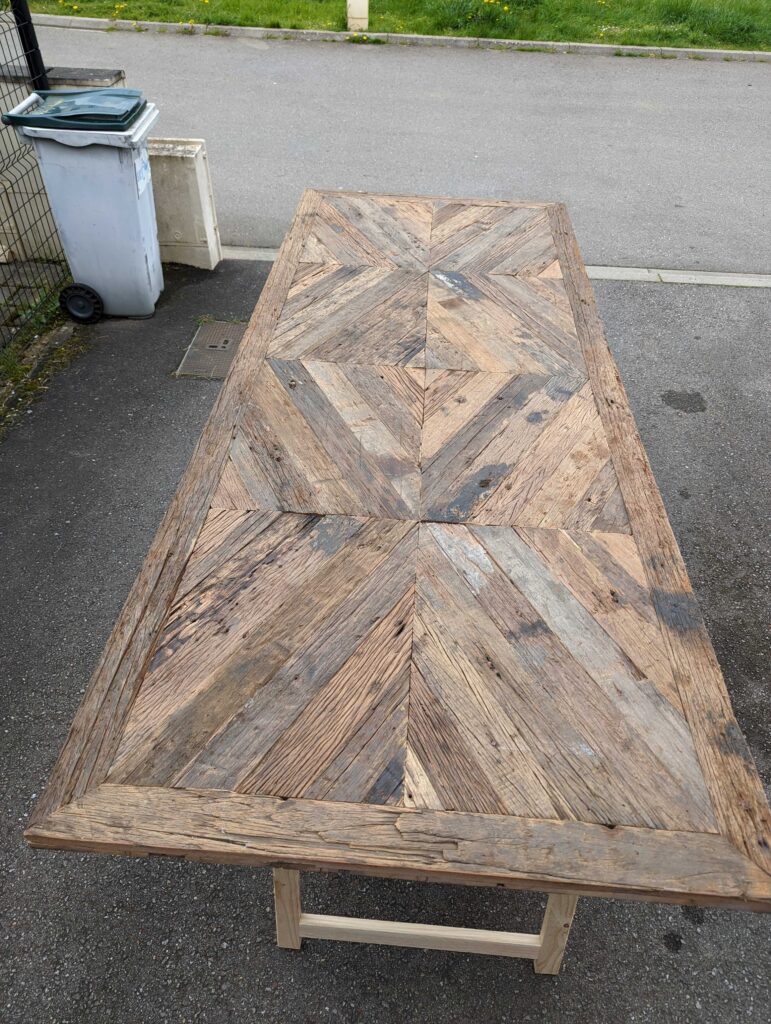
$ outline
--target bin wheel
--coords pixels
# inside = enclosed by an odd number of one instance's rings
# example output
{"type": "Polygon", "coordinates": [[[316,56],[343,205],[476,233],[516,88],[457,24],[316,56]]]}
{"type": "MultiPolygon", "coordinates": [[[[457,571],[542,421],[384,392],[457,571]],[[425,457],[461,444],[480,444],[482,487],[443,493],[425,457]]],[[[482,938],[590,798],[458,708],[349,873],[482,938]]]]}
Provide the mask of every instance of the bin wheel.
{"type": "Polygon", "coordinates": [[[100,320],[104,312],[104,304],[98,293],[87,285],[75,283],[64,288],[60,293],[59,300],[61,308],[75,321],[82,324],[91,324],[100,320]]]}

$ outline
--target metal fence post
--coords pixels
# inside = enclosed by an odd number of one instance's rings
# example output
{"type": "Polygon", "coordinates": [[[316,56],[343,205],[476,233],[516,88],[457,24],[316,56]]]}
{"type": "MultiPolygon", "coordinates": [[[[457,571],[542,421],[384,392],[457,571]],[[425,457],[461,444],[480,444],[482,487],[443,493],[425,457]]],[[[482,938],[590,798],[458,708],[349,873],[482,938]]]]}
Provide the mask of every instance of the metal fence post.
{"type": "MultiPolygon", "coordinates": [[[[22,344],[28,330],[35,332],[57,306],[58,292],[70,276],[49,205],[34,149],[21,141],[12,127],[0,124],[0,351],[20,337],[22,344]]],[[[45,65],[41,56],[26,0],[8,0],[0,5],[0,112],[8,111],[27,98],[31,90],[46,88],[48,84],[45,65]]]]}
{"type": "Polygon", "coordinates": [[[30,76],[30,83],[35,91],[41,89],[47,90],[49,86],[46,69],[43,62],[29,8],[26,0],[11,0],[11,6],[16,23],[19,37],[23,50],[30,76]]]}

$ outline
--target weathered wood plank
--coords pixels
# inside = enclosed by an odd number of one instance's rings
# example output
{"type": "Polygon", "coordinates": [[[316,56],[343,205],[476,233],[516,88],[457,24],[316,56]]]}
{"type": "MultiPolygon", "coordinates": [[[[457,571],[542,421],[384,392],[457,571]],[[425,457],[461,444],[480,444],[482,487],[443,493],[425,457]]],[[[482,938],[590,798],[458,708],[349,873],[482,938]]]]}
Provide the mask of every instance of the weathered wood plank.
{"type": "Polygon", "coordinates": [[[771,879],[723,836],[570,822],[327,802],[288,800],[220,792],[105,785],[95,788],[25,833],[34,846],[131,854],[161,853],[214,862],[274,866],[305,870],[350,870],[358,873],[428,881],[507,886],[528,889],[736,907],[771,911],[771,879]]]}
{"type": "Polygon", "coordinates": [[[416,664],[412,671],[410,693],[408,741],[416,756],[428,769],[431,786],[440,799],[442,808],[465,811],[478,811],[491,814],[506,814],[508,808],[495,786],[475,757],[476,752],[465,736],[456,716],[462,713],[462,708],[438,698],[427,684],[421,669],[416,664]]]}
{"type": "MultiPolygon", "coordinates": [[[[390,802],[397,786],[383,796],[382,786],[373,791],[394,760],[399,764],[405,757],[408,695],[403,695],[399,687],[391,687],[358,729],[352,731],[336,758],[320,773],[303,795],[306,799],[337,800],[354,803],[390,802]]],[[[407,771],[402,767],[402,776],[407,771]]]]}
{"type": "Polygon", "coordinates": [[[211,502],[214,508],[228,507],[228,502],[241,502],[240,507],[326,514],[376,516],[407,519],[417,518],[420,489],[419,447],[423,405],[423,370],[391,366],[381,367],[267,358],[230,448],[229,472],[211,502]]]}
{"type": "Polygon", "coordinates": [[[617,482],[590,386],[579,377],[554,377],[537,374],[513,375],[430,369],[426,371],[426,394],[421,455],[422,519],[487,524],[629,531],[624,503],[614,504],[617,482]]]}
{"type": "Polygon", "coordinates": [[[551,575],[565,585],[593,619],[618,645],[644,678],[648,678],[681,714],[682,707],[658,620],[649,590],[635,578],[645,574],[633,537],[617,534],[585,533],[524,528],[518,528],[519,533],[547,564],[551,575]],[[623,550],[625,563],[635,562],[635,577],[626,571],[621,560],[614,559],[609,548],[602,543],[610,538],[616,550],[623,550]]]}
{"type": "Polygon", "coordinates": [[[236,566],[245,569],[244,558],[248,558],[251,566],[255,557],[255,546],[264,543],[266,532],[275,543],[275,529],[292,531],[300,528],[301,520],[294,517],[282,518],[281,513],[274,511],[245,515],[240,510],[224,509],[212,511],[207,515],[186,565],[171,607],[178,607],[182,599],[196,589],[210,586],[213,580],[218,579],[226,565],[231,573],[236,566]]]}
{"type": "MultiPolygon", "coordinates": [[[[624,655],[547,571],[513,529],[422,525],[416,611],[415,662],[437,690],[442,702],[457,708],[458,698],[449,680],[455,671],[477,701],[487,690],[521,737],[519,750],[561,816],[613,824],[710,831],[714,822],[685,724],[653,686],[637,674],[624,655]]],[[[466,760],[455,744],[447,744],[461,766],[466,760]]],[[[433,786],[441,796],[440,785],[422,756],[433,786]]],[[[510,763],[510,775],[521,773],[518,758],[510,763]]],[[[469,783],[467,799],[473,799],[474,787],[469,783]]],[[[504,729],[495,737],[503,747],[504,729]]]]}
{"type": "MultiPolygon", "coordinates": [[[[357,734],[381,703],[394,701],[402,707],[408,692],[412,630],[404,626],[411,621],[414,593],[411,589],[405,593],[389,612],[366,637],[324,687],[315,694],[274,743],[239,780],[236,787],[239,792],[270,794],[285,796],[303,796],[307,790],[349,744],[351,734],[357,734]]],[[[374,760],[372,749],[367,750],[366,769],[379,777],[391,763],[391,752],[374,760]]]]}
{"type": "Polygon", "coordinates": [[[521,288],[517,294],[510,295],[501,286],[498,278],[442,270],[431,272],[428,279],[426,362],[428,367],[496,372],[586,374],[578,342],[572,335],[572,322],[556,303],[547,303],[529,281],[511,279],[521,288]]]}
{"type": "Polygon", "coordinates": [[[447,271],[464,271],[480,273],[525,274],[537,275],[554,262],[556,253],[546,210],[523,207],[471,207],[467,204],[450,203],[438,205],[431,237],[431,265],[447,271]]]}
{"type": "MultiPolygon", "coordinates": [[[[390,200],[410,200],[431,201],[435,211],[440,209],[445,204],[458,204],[487,207],[526,208],[534,210],[551,206],[553,201],[494,199],[479,197],[463,197],[431,194],[416,196],[407,194],[371,193],[362,190],[348,194],[373,197],[390,200]]],[[[315,190],[323,197],[333,197],[341,194],[341,190],[324,188],[315,190]]]]}
{"type": "Polygon", "coordinates": [[[269,355],[288,360],[301,358],[334,362],[423,366],[426,326],[427,278],[404,269],[384,270],[380,268],[340,266],[336,264],[307,265],[301,263],[269,348],[269,355]]]}
{"type": "Polygon", "coordinates": [[[751,754],[733,714],[725,684],[658,489],[617,368],[607,344],[590,285],[565,207],[556,204],[549,212],[566,285],[590,377],[626,505],[667,644],[677,687],[720,829],[751,861],[771,872],[771,814],[751,754]]]}
{"type": "Polygon", "coordinates": [[[349,193],[327,193],[323,197],[315,217],[309,226],[307,241],[301,258],[302,262],[368,265],[383,267],[405,267],[417,271],[426,270],[433,208],[432,202],[414,197],[391,197],[349,193]]]}
{"type": "Polygon", "coordinates": [[[223,574],[223,585],[211,588],[207,606],[193,598],[170,623],[156,659],[156,678],[149,674],[110,772],[111,780],[149,784],[197,784],[239,786],[318,691],[330,683],[374,627],[398,606],[399,611],[388,620],[383,633],[397,642],[402,633],[410,634],[411,593],[414,585],[417,530],[413,524],[397,522],[322,520],[307,516],[303,530],[266,553],[249,574],[253,599],[239,575],[223,574]]]}

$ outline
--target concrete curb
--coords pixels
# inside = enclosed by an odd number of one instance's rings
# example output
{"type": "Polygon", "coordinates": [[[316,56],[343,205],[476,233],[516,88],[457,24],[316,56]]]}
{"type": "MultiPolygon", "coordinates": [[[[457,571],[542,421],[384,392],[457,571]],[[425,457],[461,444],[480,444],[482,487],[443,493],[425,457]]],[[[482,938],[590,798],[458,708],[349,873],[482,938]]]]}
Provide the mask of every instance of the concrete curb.
{"type": "MultiPolygon", "coordinates": [[[[443,46],[447,47],[577,54],[581,55],[718,61],[771,62],[771,52],[612,45],[604,44],[480,38],[447,36],[431,36],[385,33],[366,33],[368,39],[404,46],[443,46]]],[[[91,30],[155,32],[162,34],[203,35],[271,40],[279,39],[312,42],[348,42],[352,37],[363,33],[261,28],[257,27],[133,21],[34,14],[33,21],[36,26],[91,30]]]]}
{"type": "MultiPolygon", "coordinates": [[[[728,287],[771,288],[771,274],[758,274],[734,272],[645,268],[621,266],[587,265],[586,270],[591,280],[627,281],[649,283],[706,285],[728,287]]],[[[278,248],[233,246],[222,245],[222,259],[273,262],[278,257],[278,248]]]]}

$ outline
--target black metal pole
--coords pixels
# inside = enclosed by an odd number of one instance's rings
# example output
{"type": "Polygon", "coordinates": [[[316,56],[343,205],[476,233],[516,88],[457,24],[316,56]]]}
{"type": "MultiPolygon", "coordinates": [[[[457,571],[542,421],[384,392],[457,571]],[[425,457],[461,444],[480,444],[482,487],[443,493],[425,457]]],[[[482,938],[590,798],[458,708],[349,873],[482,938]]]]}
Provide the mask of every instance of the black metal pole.
{"type": "Polygon", "coordinates": [[[46,90],[49,86],[46,70],[40,51],[30,13],[27,0],[10,0],[17,27],[18,34],[24,50],[24,54],[30,75],[30,83],[33,89],[37,90],[41,89],[46,90]]]}

